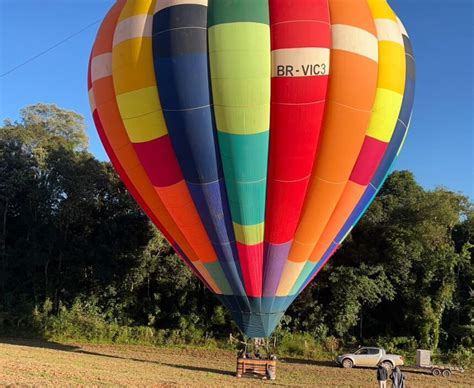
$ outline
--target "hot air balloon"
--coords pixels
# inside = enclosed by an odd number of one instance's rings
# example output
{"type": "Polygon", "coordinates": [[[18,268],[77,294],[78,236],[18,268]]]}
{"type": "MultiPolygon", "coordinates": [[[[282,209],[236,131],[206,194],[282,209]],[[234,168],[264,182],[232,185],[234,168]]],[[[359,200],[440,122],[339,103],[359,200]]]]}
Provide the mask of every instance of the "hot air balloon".
{"type": "Polygon", "coordinates": [[[290,304],[325,264],[376,196],[400,151],[408,129],[414,97],[415,69],[412,47],[405,29],[385,0],[118,0],[104,19],[93,47],[89,67],[88,87],[93,116],[99,135],[112,163],[129,191],[182,259],[227,308],[243,333],[249,337],[269,337],[290,304]]]}

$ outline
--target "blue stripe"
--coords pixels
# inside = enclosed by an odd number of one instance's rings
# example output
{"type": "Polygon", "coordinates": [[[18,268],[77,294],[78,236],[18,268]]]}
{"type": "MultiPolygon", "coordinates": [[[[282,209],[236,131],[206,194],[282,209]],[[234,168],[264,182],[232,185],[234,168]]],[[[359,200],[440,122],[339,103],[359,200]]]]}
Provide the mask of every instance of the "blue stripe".
{"type": "Polygon", "coordinates": [[[213,115],[207,51],[207,8],[190,4],[169,7],[155,14],[153,22],[153,45],[154,65],[159,94],[167,127],[173,147],[194,203],[217,255],[220,268],[211,267],[214,275],[221,278],[215,280],[218,285],[228,282],[234,294],[241,295],[245,294],[225,185],[223,179],[223,174],[214,116],[213,115]]]}

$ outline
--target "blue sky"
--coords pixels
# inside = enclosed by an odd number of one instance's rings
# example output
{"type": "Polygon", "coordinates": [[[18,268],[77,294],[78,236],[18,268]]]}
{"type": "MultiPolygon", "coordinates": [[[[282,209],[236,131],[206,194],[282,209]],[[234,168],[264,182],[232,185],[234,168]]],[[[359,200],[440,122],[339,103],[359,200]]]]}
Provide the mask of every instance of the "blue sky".
{"type": "MultiPolygon", "coordinates": [[[[474,85],[473,72],[473,0],[393,0],[389,2],[404,23],[413,41],[417,64],[417,88],[414,114],[409,135],[396,167],[413,171],[418,181],[429,189],[441,185],[456,191],[460,191],[474,198],[474,154],[473,89],[474,85]]],[[[90,117],[86,84],[87,62],[98,24],[66,43],[27,65],[0,79],[0,120],[7,118],[17,119],[21,107],[39,102],[55,103],[61,107],[79,112],[86,117],[91,151],[100,159],[107,159],[90,117]]],[[[0,0],[0,75],[6,71],[105,15],[114,0],[0,0]]]]}

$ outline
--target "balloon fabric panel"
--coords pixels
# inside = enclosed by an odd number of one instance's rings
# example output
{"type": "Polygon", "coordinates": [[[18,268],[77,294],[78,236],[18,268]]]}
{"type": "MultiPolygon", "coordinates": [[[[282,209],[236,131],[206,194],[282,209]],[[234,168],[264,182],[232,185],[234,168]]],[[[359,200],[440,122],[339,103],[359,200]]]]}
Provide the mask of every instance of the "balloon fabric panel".
{"type": "MultiPolygon", "coordinates": [[[[152,23],[155,6],[155,1],[128,1],[120,17],[116,32],[121,32],[119,38],[115,34],[112,55],[113,78],[120,113],[130,139],[144,168],[161,200],[180,229],[193,247],[202,264],[213,263],[217,260],[215,252],[208,239],[185,182],[170,140],[158,92],[153,64],[152,33],[152,23]],[[145,138],[136,138],[136,133],[146,134],[145,138]],[[126,26],[121,28],[122,23],[126,26]]],[[[233,292],[220,266],[212,266],[213,271],[212,278],[224,294],[233,292]]]]}
{"type": "Polygon", "coordinates": [[[327,99],[328,100],[319,148],[312,174],[301,217],[276,295],[284,296],[289,294],[305,265],[344,189],[363,143],[375,97],[378,68],[378,51],[375,27],[369,7],[365,1],[350,1],[330,0],[329,4],[330,14],[340,23],[332,27],[331,73],[327,99]],[[347,14],[346,9],[350,4],[353,13],[347,14]],[[352,15],[358,15],[355,25],[352,15]]]}
{"type": "MultiPolygon", "coordinates": [[[[246,295],[244,289],[226,191],[217,141],[217,134],[211,104],[212,100],[208,75],[207,18],[207,7],[200,2],[194,3],[190,1],[186,3],[170,4],[157,3],[153,20],[153,52],[155,73],[164,115],[172,145],[171,149],[175,151],[177,159],[195,206],[201,219],[218,258],[222,272],[215,272],[215,276],[223,277],[222,281],[228,280],[233,294],[246,295]]],[[[220,267],[214,265],[207,269],[212,273],[220,267]]]]}
{"type": "Polygon", "coordinates": [[[330,66],[329,61],[331,37],[327,1],[302,1],[297,3],[287,0],[274,0],[269,2],[272,39],[272,100],[270,134],[270,148],[266,218],[265,229],[265,251],[263,296],[274,297],[279,283],[300,216],[319,141],[325,105],[330,66]]]}
{"type": "Polygon", "coordinates": [[[269,132],[270,106],[270,32],[268,16],[268,2],[264,0],[225,0],[227,1],[209,1],[209,16],[208,25],[210,69],[215,115],[224,174],[237,244],[238,253],[247,296],[260,297],[262,292],[263,248],[269,132]]]}
{"type": "Polygon", "coordinates": [[[403,26],[385,0],[118,0],[100,26],[89,64],[88,87],[92,113],[99,135],[113,165],[129,191],[182,259],[227,308],[243,333],[250,337],[269,336],[291,303],[324,266],[362,216],[382,186],[402,147],[407,133],[414,99],[415,67],[411,43],[403,26]]]}
{"type": "Polygon", "coordinates": [[[375,198],[389,174],[403,145],[403,142],[407,134],[413,107],[415,87],[415,64],[414,55],[411,43],[407,33],[401,22],[397,19],[403,40],[406,70],[405,75],[403,100],[397,122],[386,151],[377,169],[365,191],[349,217],[329,247],[323,255],[319,257],[315,256],[319,262],[315,263],[309,263],[303,285],[298,289],[291,291],[297,294],[302,291],[324,266],[336,249],[350,232],[363,215],[375,198]]]}
{"type": "Polygon", "coordinates": [[[348,182],[341,197],[310,258],[311,261],[318,261],[328,248],[363,195],[381,160],[387,148],[396,126],[402,102],[405,82],[406,66],[402,35],[397,22],[395,14],[390,9],[388,4],[379,2],[368,2],[376,25],[379,44],[379,70],[375,100],[366,136],[363,145],[348,182]],[[378,18],[383,15],[387,17],[378,18]]]}
{"type": "MultiPolygon", "coordinates": [[[[109,16],[105,19],[97,38],[96,45],[93,50],[91,63],[92,71],[93,90],[97,112],[97,116],[102,124],[103,132],[110,144],[110,153],[114,154],[123,167],[129,178],[143,199],[142,207],[147,203],[153,214],[152,219],[162,231],[173,236],[182,251],[193,262],[192,269],[197,270],[195,265],[199,262],[199,258],[184,237],[180,229],[171,218],[166,208],[160,200],[137,156],[132,144],[129,139],[118,109],[112,76],[112,40],[117,22],[117,18],[113,11],[123,8],[125,1],[117,4],[109,16]],[[98,71],[100,78],[95,78],[94,68],[103,69],[98,71]]],[[[207,271],[201,269],[200,275],[210,286],[213,291],[218,293],[222,292],[207,271]]],[[[173,240],[169,238],[172,244],[173,240]]]]}

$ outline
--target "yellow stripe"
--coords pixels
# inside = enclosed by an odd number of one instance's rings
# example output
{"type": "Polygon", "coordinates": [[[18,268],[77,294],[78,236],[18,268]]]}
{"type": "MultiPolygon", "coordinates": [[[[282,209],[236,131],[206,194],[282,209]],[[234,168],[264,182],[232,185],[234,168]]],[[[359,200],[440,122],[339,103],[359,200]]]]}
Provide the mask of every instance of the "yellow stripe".
{"type": "Polygon", "coordinates": [[[402,104],[405,85],[406,67],[406,61],[403,40],[396,16],[385,0],[369,0],[368,3],[377,29],[377,33],[379,53],[379,64],[377,86],[377,90],[373,107],[366,135],[384,142],[389,142],[394,132],[402,104]]]}
{"type": "Polygon", "coordinates": [[[117,95],[117,101],[122,119],[130,139],[134,143],[140,143],[149,141],[163,136],[168,133],[166,125],[162,111],[157,109],[156,101],[157,97],[156,86],[148,87],[123,94],[117,95]]]}
{"type": "Polygon", "coordinates": [[[156,85],[153,63],[152,44],[151,38],[136,38],[124,42],[118,45],[113,48],[113,73],[115,90],[116,94],[120,94],[147,87],[156,85]]]}
{"type": "Polygon", "coordinates": [[[384,88],[378,88],[376,93],[375,100],[366,135],[384,142],[389,142],[392,136],[400,112],[403,96],[400,94],[384,88]]]}
{"type": "Polygon", "coordinates": [[[371,10],[372,15],[374,19],[389,19],[397,23],[397,19],[395,14],[386,1],[387,0],[368,0],[368,3],[371,10]]]}
{"type": "Polygon", "coordinates": [[[120,111],[123,119],[128,119],[135,118],[158,111],[157,107],[154,100],[156,97],[156,86],[145,88],[117,95],[117,101],[120,107],[120,111]]]}
{"type": "Polygon", "coordinates": [[[287,261],[284,268],[278,288],[276,292],[276,296],[285,296],[289,295],[301,272],[306,264],[306,261],[298,262],[287,261]]]}
{"type": "Polygon", "coordinates": [[[113,47],[127,40],[135,38],[144,37],[152,37],[152,32],[153,16],[149,15],[137,15],[125,19],[118,24],[114,34],[113,43],[113,47]]]}
{"type": "Polygon", "coordinates": [[[262,242],[264,238],[264,223],[253,225],[245,226],[247,225],[242,225],[235,223],[233,223],[236,240],[240,243],[247,245],[253,245],[258,244],[262,242]]]}
{"type": "Polygon", "coordinates": [[[140,143],[154,140],[167,134],[167,128],[161,111],[155,112],[139,117],[131,119],[123,119],[129,138],[132,143],[140,143]]]}
{"type": "Polygon", "coordinates": [[[406,60],[404,48],[402,45],[386,41],[379,42],[379,52],[380,58],[385,58],[380,60],[377,88],[378,87],[391,90],[403,95],[405,86],[406,68],[406,60]]]}
{"type": "Polygon", "coordinates": [[[140,143],[153,140],[168,134],[157,89],[153,63],[152,38],[147,36],[149,28],[143,15],[153,12],[154,2],[150,1],[128,1],[120,17],[121,22],[131,34],[132,39],[126,39],[126,34],[120,37],[120,43],[113,47],[112,59],[113,79],[117,102],[121,116],[131,142],[140,143]]]}
{"type": "MultiPolygon", "coordinates": [[[[214,111],[219,131],[231,134],[250,135],[268,131],[268,123],[263,122],[262,117],[269,117],[270,108],[269,105],[265,105],[250,107],[233,107],[214,105],[214,111]]],[[[262,82],[262,87],[256,88],[253,90],[258,91],[265,90],[267,85],[266,81],[262,82]]],[[[218,89],[217,85],[213,90],[218,89]]],[[[256,83],[254,80],[254,86],[256,83]]]]}
{"type": "Polygon", "coordinates": [[[130,17],[142,14],[148,14],[153,15],[155,7],[156,0],[128,0],[125,5],[123,9],[119,18],[119,22],[130,17]]]}

